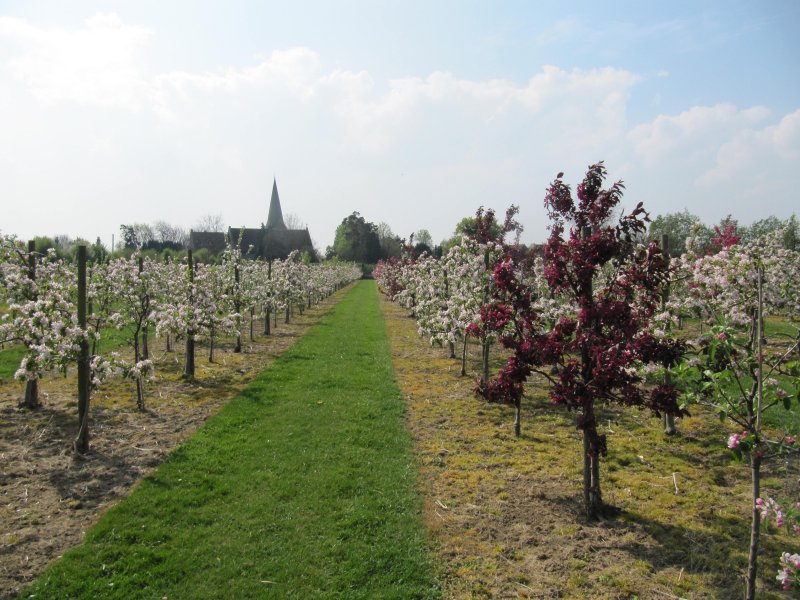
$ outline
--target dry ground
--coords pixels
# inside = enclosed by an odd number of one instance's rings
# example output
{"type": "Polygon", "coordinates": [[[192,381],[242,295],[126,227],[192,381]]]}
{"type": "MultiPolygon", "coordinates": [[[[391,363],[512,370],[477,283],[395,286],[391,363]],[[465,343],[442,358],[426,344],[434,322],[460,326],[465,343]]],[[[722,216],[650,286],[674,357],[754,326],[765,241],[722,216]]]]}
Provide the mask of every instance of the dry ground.
{"type": "MultiPolygon", "coordinates": [[[[428,347],[405,310],[385,301],[383,305],[399,384],[407,400],[409,426],[417,447],[427,520],[437,551],[446,598],[741,598],[749,532],[749,471],[745,465],[733,463],[724,443],[726,432],[715,416],[699,414],[678,421],[680,434],[670,439],[661,433],[659,422],[647,412],[605,409],[602,420],[609,442],[609,454],[600,467],[604,499],[617,510],[616,516],[592,524],[581,515],[581,439],[572,415],[548,403],[544,386],[535,384],[525,402],[520,440],[513,436],[513,409],[477,401],[472,393],[479,367],[477,346],[471,351],[475,359],[469,377],[459,377],[460,362],[446,358],[446,350],[428,347]]],[[[775,582],[779,552],[799,543],[782,532],[771,531],[762,536],[761,597],[784,597],[775,582]]],[[[765,478],[764,489],[777,497],[798,497],[797,474],[790,475],[784,465],[776,465],[765,478]]]]}
{"type": "Polygon", "coordinates": [[[166,458],[169,453],[253,379],[273,359],[292,344],[338,300],[342,291],[301,316],[297,314],[287,326],[280,317],[271,337],[257,335],[254,342],[244,341],[244,353],[233,354],[231,340],[224,341],[216,351],[215,364],[208,363],[204,346],[197,349],[197,382],[190,384],[181,379],[182,352],[165,352],[162,341],[155,342],[156,377],[146,385],[147,412],[137,411],[132,381],[114,381],[97,391],[91,399],[91,453],[78,458],[71,452],[77,421],[75,373],[64,378],[56,374],[41,381],[42,408],[32,412],[16,408],[24,389],[19,381],[0,382],[0,599],[11,598],[64,551],[80,543],[85,533],[103,511],[130,493],[133,486],[166,458]]]}

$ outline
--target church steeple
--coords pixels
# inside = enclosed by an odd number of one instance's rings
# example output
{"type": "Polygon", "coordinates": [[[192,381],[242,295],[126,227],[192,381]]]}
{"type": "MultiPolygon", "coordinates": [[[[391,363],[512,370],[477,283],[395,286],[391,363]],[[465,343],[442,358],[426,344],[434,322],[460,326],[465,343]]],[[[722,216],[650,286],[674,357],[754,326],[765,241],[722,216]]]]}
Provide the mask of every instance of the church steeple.
{"type": "Polygon", "coordinates": [[[274,180],[266,227],[269,229],[286,230],[286,226],[283,219],[279,196],[278,194],[276,180],[274,180]]]}

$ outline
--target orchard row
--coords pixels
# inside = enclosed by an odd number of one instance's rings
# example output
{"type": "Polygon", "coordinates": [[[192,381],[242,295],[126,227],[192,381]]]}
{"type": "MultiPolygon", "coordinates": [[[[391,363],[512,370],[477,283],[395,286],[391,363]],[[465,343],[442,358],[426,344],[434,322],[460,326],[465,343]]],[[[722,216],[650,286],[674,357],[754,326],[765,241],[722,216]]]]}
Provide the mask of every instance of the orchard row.
{"type": "Polygon", "coordinates": [[[243,330],[248,323],[252,337],[256,312],[263,317],[265,335],[270,333],[270,320],[276,322],[281,312],[287,322],[292,309],[301,312],[362,275],[359,268],[351,263],[304,264],[294,252],[285,259],[266,262],[243,259],[239,247],[228,246],[219,265],[194,264],[190,252],[186,262],[158,262],[136,255],[93,264],[67,263],[50,252],[42,256],[10,236],[0,238],[0,302],[6,306],[0,322],[0,345],[19,345],[25,350],[15,377],[26,382],[24,405],[34,409],[38,404],[38,381],[51,370],[64,369],[80,360],[82,345],[88,349],[88,383],[90,392],[112,376],[127,377],[135,382],[139,409],[145,409],[143,380],[154,371],[147,344],[152,335],[165,337],[168,345],[185,343],[184,376],[194,378],[195,342],[205,341],[209,349],[209,360],[213,360],[215,340],[223,336],[236,337],[236,352],[241,351],[243,330]],[[104,349],[104,331],[119,329],[133,350],[130,354],[104,349]],[[86,304],[84,323],[79,316],[81,300],[86,304]],[[83,267],[84,289],[79,284],[83,267]]]}
{"type": "MultiPolygon", "coordinates": [[[[726,443],[735,456],[748,459],[752,474],[751,537],[746,596],[754,598],[760,525],[771,514],[800,533],[800,504],[793,500],[785,510],[771,498],[761,499],[761,465],[773,458],[797,462],[798,450],[795,437],[780,427],[764,427],[764,415],[797,408],[800,377],[798,318],[800,314],[800,252],[784,248],[782,231],[742,244],[732,230],[716,231],[716,252],[703,255],[691,238],[684,255],[672,258],[660,249],[669,247],[668,240],[647,241],[647,214],[641,204],[615,220],[624,187],[620,182],[603,189],[606,172],[602,163],[592,166],[574,194],[561,175],[550,185],[544,203],[551,220],[549,240],[540,248],[531,250],[506,241],[518,228],[512,206],[501,228],[491,212],[477,212],[475,235],[464,237],[441,259],[410,254],[378,264],[374,274],[386,294],[409,309],[418,321],[420,334],[449,349],[451,358],[462,344],[462,376],[467,338],[479,339],[483,350],[483,369],[475,392],[489,401],[506,403],[516,408],[515,432],[520,435],[520,406],[532,374],[546,382],[551,401],[572,411],[583,434],[583,496],[588,518],[603,515],[599,462],[607,451],[607,437],[598,430],[597,405],[605,403],[648,408],[665,417],[667,434],[675,432],[673,419],[702,404],[737,427],[726,443]],[[495,376],[489,374],[489,347],[499,342],[510,356],[495,376]],[[780,315],[780,330],[768,341],[765,334],[765,317],[780,315]],[[688,318],[700,335],[690,336],[681,328],[688,318]]],[[[785,588],[800,584],[800,554],[784,553],[778,578],[785,588]]]]}

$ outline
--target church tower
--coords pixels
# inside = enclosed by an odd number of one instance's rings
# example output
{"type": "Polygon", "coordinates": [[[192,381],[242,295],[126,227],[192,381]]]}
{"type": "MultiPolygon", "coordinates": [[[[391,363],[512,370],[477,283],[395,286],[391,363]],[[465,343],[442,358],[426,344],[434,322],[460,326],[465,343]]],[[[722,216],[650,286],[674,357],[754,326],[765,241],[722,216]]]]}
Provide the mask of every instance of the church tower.
{"type": "Polygon", "coordinates": [[[277,187],[276,181],[274,178],[271,199],[269,207],[266,229],[279,230],[286,230],[286,226],[284,222],[277,187]]]}

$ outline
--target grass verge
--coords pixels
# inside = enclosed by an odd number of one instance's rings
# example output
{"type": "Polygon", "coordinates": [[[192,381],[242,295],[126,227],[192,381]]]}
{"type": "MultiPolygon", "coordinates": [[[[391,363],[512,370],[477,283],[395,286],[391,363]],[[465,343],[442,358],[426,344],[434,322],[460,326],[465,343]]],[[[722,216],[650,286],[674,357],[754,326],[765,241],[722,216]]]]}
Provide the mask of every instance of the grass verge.
{"type": "Polygon", "coordinates": [[[87,534],[85,543],[54,564],[20,597],[55,598],[427,598],[439,595],[429,561],[416,486],[417,471],[403,422],[403,402],[394,379],[385,330],[373,282],[362,282],[311,330],[141,484],[128,499],[110,510],[87,534]]]}

